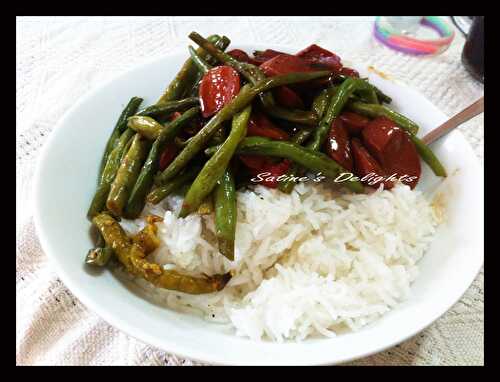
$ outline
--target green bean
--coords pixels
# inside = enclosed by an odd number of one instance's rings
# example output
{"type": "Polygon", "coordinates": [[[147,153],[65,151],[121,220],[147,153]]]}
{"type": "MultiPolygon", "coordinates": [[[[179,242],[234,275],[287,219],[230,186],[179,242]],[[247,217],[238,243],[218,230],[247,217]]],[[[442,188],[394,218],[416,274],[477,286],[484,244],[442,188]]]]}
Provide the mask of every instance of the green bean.
{"type": "Polygon", "coordinates": [[[106,202],[110,189],[112,183],[120,166],[122,156],[125,151],[135,132],[130,129],[126,129],[121,135],[116,146],[109,155],[102,174],[102,179],[91,202],[87,215],[89,219],[90,219],[105,209],[106,202]]]}
{"type": "Polygon", "coordinates": [[[186,109],[199,104],[199,97],[189,97],[179,100],[166,102],[161,104],[153,105],[148,107],[136,114],[138,116],[152,117],[153,118],[166,117],[170,116],[173,112],[186,110],[186,109]]]}
{"type": "Polygon", "coordinates": [[[113,254],[113,250],[110,246],[106,245],[107,246],[93,248],[88,251],[85,261],[85,263],[94,266],[102,267],[106,265],[109,261],[113,254]]]}
{"type": "Polygon", "coordinates": [[[225,123],[223,123],[223,126],[216,131],[212,136],[209,142],[209,146],[216,145],[223,143],[226,138],[226,134],[225,123]]]}
{"type": "Polygon", "coordinates": [[[423,161],[427,163],[436,176],[446,176],[446,170],[439,160],[428,146],[426,145],[415,135],[419,131],[419,126],[408,118],[385,106],[381,105],[366,104],[361,102],[348,102],[348,108],[360,114],[373,118],[381,116],[384,116],[390,119],[400,127],[407,131],[417,150],[423,161]]]}
{"type": "MultiPolygon", "coordinates": [[[[188,37],[203,48],[219,61],[232,67],[247,79],[253,85],[267,77],[258,67],[252,64],[241,62],[219,49],[196,32],[192,32],[188,37]]],[[[271,93],[263,93],[260,97],[266,112],[273,117],[283,119],[297,123],[311,126],[315,126],[318,122],[316,117],[313,112],[295,109],[291,110],[278,106],[275,101],[271,93]]]]}
{"type": "MultiPolygon", "coordinates": [[[[371,84],[368,85],[373,89],[377,96],[378,100],[383,103],[390,103],[392,102],[392,98],[384,93],[378,88],[375,86],[371,84]]],[[[343,75],[335,75],[335,78],[341,79],[343,81],[348,78],[350,78],[349,76],[343,75]]]]}
{"type": "Polygon", "coordinates": [[[181,128],[189,121],[199,113],[199,107],[193,107],[185,112],[179,117],[163,128],[154,142],[146,160],[134,185],[124,211],[124,216],[131,219],[138,217],[145,204],[145,198],[153,184],[154,180],[154,175],[158,169],[159,159],[167,143],[171,142],[178,134],[181,128]]]}
{"type": "Polygon", "coordinates": [[[291,138],[291,142],[301,145],[302,144],[308,139],[313,132],[313,130],[303,128],[296,132],[294,136],[291,138]]]}
{"type": "Polygon", "coordinates": [[[125,146],[123,151],[122,152],[119,160],[118,167],[123,160],[123,159],[128,152],[133,141],[135,136],[133,130],[129,129],[127,130],[131,130],[132,135],[130,137],[125,146]]]}
{"type": "Polygon", "coordinates": [[[190,138],[183,140],[182,138],[178,137],[177,136],[174,140],[175,145],[180,148],[182,148],[186,146],[189,142],[191,138],[190,138]]]}
{"type": "Polygon", "coordinates": [[[357,92],[361,99],[362,100],[367,103],[372,104],[378,104],[380,103],[378,99],[377,94],[373,88],[367,88],[369,89],[364,89],[360,90],[357,92]]]}
{"type": "Polygon", "coordinates": [[[292,164],[289,169],[286,173],[287,177],[285,181],[283,181],[279,182],[278,187],[280,191],[289,194],[292,192],[295,185],[295,181],[292,178],[297,176],[296,174],[300,175],[304,172],[302,168],[296,163],[292,163],[292,164]]]}
{"type": "Polygon", "coordinates": [[[195,136],[193,136],[188,144],[161,174],[155,180],[156,184],[163,184],[174,176],[199,152],[205,147],[213,134],[219,129],[222,122],[229,119],[248,105],[260,93],[275,87],[311,80],[329,75],[329,71],[318,71],[320,72],[298,73],[291,73],[264,79],[252,87],[247,84],[241,89],[239,94],[229,103],[227,104],[214,116],[210,120],[195,136]]]}
{"type": "Polygon", "coordinates": [[[321,120],[319,125],[315,131],[312,140],[307,147],[318,152],[320,150],[323,144],[326,139],[332,123],[335,118],[339,116],[350,95],[357,89],[367,89],[367,83],[362,80],[350,77],[345,80],[337,89],[334,95],[332,96],[328,106],[321,120]]]}
{"type": "Polygon", "coordinates": [[[322,90],[314,99],[312,105],[312,109],[315,113],[319,119],[321,119],[326,109],[333,94],[335,94],[337,86],[331,86],[322,90]]]}
{"type": "Polygon", "coordinates": [[[157,236],[157,228],[155,223],[163,220],[164,219],[156,215],[148,215],[145,220],[147,224],[138,232],[131,237],[132,242],[138,245],[146,255],[156,250],[161,244],[161,240],[157,236]]]}
{"type": "MultiPolygon", "coordinates": [[[[278,188],[283,192],[289,194],[291,193],[295,185],[295,183],[292,178],[297,173],[302,172],[303,169],[296,163],[292,163],[289,169],[286,173],[287,177],[285,181],[279,182],[278,188]]],[[[296,143],[294,144],[302,145],[312,133],[313,130],[301,129],[292,137],[291,142],[296,143]]]]}
{"type": "MultiPolygon", "coordinates": [[[[189,92],[196,82],[198,70],[191,58],[188,58],[181,69],[157,102],[157,104],[161,104],[170,101],[176,100],[181,98],[188,92],[189,92]]],[[[214,43],[221,38],[217,35],[213,35],[207,38],[209,41],[214,43]]],[[[207,53],[206,54],[202,48],[197,50],[201,57],[206,57],[207,53]]]]}
{"type": "Polygon", "coordinates": [[[189,45],[188,48],[191,58],[196,66],[197,66],[199,71],[203,74],[206,74],[212,67],[212,66],[202,59],[191,45],[189,45]]]}
{"type": "Polygon", "coordinates": [[[408,134],[410,138],[415,145],[417,151],[424,162],[429,166],[436,176],[445,177],[447,176],[446,170],[439,160],[430,148],[421,140],[414,135],[408,134]]]}
{"type": "Polygon", "coordinates": [[[259,68],[254,65],[247,63],[241,62],[237,60],[228,54],[219,49],[212,43],[207,39],[203,38],[202,36],[195,32],[191,32],[188,37],[207,52],[213,57],[220,62],[227,65],[232,67],[246,78],[250,82],[255,85],[261,79],[265,78],[265,76],[259,68]]]}
{"type": "Polygon", "coordinates": [[[188,182],[195,179],[197,175],[201,169],[201,166],[193,166],[190,168],[185,170],[183,173],[164,184],[154,189],[147,195],[146,200],[153,204],[157,204],[162,201],[165,197],[178,190],[183,186],[188,186],[188,182]]]}
{"type": "Polygon", "coordinates": [[[111,135],[108,140],[104,151],[99,170],[98,177],[98,183],[100,184],[102,180],[102,174],[105,166],[107,162],[108,157],[118,142],[120,136],[126,128],[127,126],[126,122],[128,117],[135,114],[140,104],[142,103],[143,99],[138,97],[132,97],[122,112],[116,123],[111,135]]]}
{"type": "MultiPolygon", "coordinates": [[[[267,138],[259,137],[249,137],[244,139],[238,146],[236,154],[260,155],[265,155],[288,159],[314,172],[319,172],[328,177],[334,179],[343,173],[351,174],[345,169],[332,159],[320,152],[306,148],[294,143],[283,141],[275,141],[267,138]]],[[[352,180],[345,181],[345,186],[355,192],[362,192],[364,189],[362,184],[358,181],[352,180]]]]}
{"type": "Polygon", "coordinates": [[[133,141],[127,153],[123,159],[112,183],[106,203],[107,208],[114,216],[122,216],[123,210],[130,194],[139,174],[142,165],[147,155],[151,145],[149,141],[145,139],[139,134],[135,134],[133,141]]]}
{"type": "MultiPolygon", "coordinates": [[[[321,91],[319,95],[313,100],[312,108],[316,115],[321,121],[331,101],[331,99],[337,92],[337,86],[332,85],[327,88],[321,91]]],[[[288,176],[285,181],[279,182],[278,188],[283,192],[289,194],[292,192],[295,185],[294,177],[297,175],[302,175],[305,171],[297,163],[293,163],[289,169],[286,174],[288,176]]],[[[302,143],[296,142],[294,142],[300,144],[302,143]]],[[[320,149],[312,148],[318,150],[320,149]]]]}
{"type": "Polygon", "coordinates": [[[364,103],[360,102],[349,102],[348,107],[349,109],[358,113],[369,117],[374,118],[381,116],[385,116],[393,121],[399,126],[407,131],[413,135],[417,134],[419,127],[417,124],[406,117],[387,107],[383,105],[369,104],[364,103]]]}
{"type": "Polygon", "coordinates": [[[93,218],[93,222],[99,230],[107,244],[112,247],[119,261],[125,266],[126,270],[132,274],[143,278],[151,283],[156,287],[180,291],[185,293],[196,294],[210,293],[222,290],[231,277],[229,273],[222,275],[215,275],[208,277],[195,277],[179,273],[173,270],[165,270],[159,264],[148,262],[145,258],[146,254],[142,248],[137,244],[132,242],[130,238],[126,235],[119,223],[108,214],[102,213],[93,218]]]}
{"type": "Polygon", "coordinates": [[[205,155],[209,157],[212,157],[217,151],[220,147],[221,146],[220,144],[218,145],[207,147],[204,151],[205,155]]]}
{"type": "Polygon", "coordinates": [[[184,199],[182,208],[178,216],[185,217],[190,213],[197,210],[202,201],[212,192],[217,182],[224,173],[239,143],[246,134],[248,121],[252,109],[250,105],[233,117],[231,132],[228,137],[217,152],[208,160],[194,181],[184,199]]]}
{"type": "Polygon", "coordinates": [[[205,198],[205,199],[199,206],[197,210],[197,214],[202,215],[207,215],[212,213],[214,209],[214,208],[211,195],[210,195],[205,198]]]}
{"type": "Polygon", "coordinates": [[[144,116],[140,116],[136,115],[128,118],[127,126],[131,129],[140,134],[144,137],[150,140],[155,140],[160,134],[164,127],[154,119],[150,117],[144,116]]]}
{"type": "Polygon", "coordinates": [[[219,252],[227,258],[232,261],[234,260],[234,250],[235,236],[237,217],[237,209],[235,183],[231,169],[227,168],[222,176],[218,181],[213,193],[213,197],[215,210],[215,222],[216,234],[218,241],[219,252]]]}
{"type": "Polygon", "coordinates": [[[376,87],[372,85],[378,98],[380,102],[384,103],[388,103],[388,104],[392,102],[392,98],[385,94],[379,89],[376,87]]]}
{"type": "Polygon", "coordinates": [[[289,121],[295,123],[310,126],[317,126],[318,120],[316,116],[313,112],[296,109],[289,109],[279,106],[274,102],[274,98],[268,97],[273,95],[270,93],[261,94],[261,98],[263,98],[264,111],[269,115],[273,117],[289,121]]]}

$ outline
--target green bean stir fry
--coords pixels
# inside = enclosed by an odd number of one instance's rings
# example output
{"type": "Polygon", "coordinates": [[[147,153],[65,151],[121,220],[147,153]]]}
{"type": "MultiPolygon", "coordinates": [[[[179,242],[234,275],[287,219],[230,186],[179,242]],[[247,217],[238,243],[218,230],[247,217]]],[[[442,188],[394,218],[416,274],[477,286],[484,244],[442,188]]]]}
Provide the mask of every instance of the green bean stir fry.
{"type": "Polygon", "coordinates": [[[162,218],[142,213],[146,203],[157,204],[173,193],[185,192],[179,219],[195,213],[213,215],[220,254],[232,262],[235,258],[235,239],[237,215],[237,189],[257,183],[290,194],[298,180],[319,174],[347,192],[362,193],[369,187],[392,188],[396,181],[404,182],[414,189],[421,175],[421,158],[437,176],[446,177],[446,170],[432,150],[417,137],[419,125],[391,108],[392,99],[359,75],[356,70],[343,66],[337,55],[314,44],[294,55],[275,51],[269,59],[258,61],[240,50],[225,51],[231,42],[226,36],[212,35],[206,39],[194,31],[188,37],[198,46],[189,45],[186,54],[187,58],[177,74],[156,102],[139,110],[143,98],[132,97],[121,113],[106,144],[99,169],[97,187],[86,216],[98,230],[98,242],[87,254],[85,261],[89,266],[104,267],[114,257],[127,271],[150,282],[155,286],[191,294],[212,293],[222,289],[231,278],[231,274],[189,276],[148,261],[146,256],[159,246],[156,223],[162,218]],[[118,222],[122,219],[134,219],[144,217],[148,224],[135,236],[128,236],[118,222]]]}

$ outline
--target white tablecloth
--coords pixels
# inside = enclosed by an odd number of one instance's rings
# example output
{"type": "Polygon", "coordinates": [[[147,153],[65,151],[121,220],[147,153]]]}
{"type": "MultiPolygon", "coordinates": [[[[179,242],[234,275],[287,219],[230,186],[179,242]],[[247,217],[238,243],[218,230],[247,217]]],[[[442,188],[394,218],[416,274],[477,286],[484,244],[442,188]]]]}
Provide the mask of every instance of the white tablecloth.
{"type": "MultiPolygon", "coordinates": [[[[180,359],[132,338],[109,325],[81,304],[61,282],[40,247],[32,221],[32,182],[35,165],[42,145],[63,114],[85,93],[111,78],[148,60],[168,54],[172,49],[188,45],[187,34],[194,29],[204,35],[214,33],[225,34],[238,43],[287,44],[302,48],[314,42],[338,53],[342,58],[372,65],[386,73],[400,79],[421,92],[446,114],[451,116],[483,95],[483,86],[472,79],[461,65],[460,56],[464,40],[459,31],[449,51],[435,58],[419,58],[402,55],[380,45],[371,38],[372,17],[343,18],[333,17],[257,17],[177,17],[22,17],[17,19],[16,90],[17,125],[16,130],[16,232],[17,236],[16,275],[17,308],[16,313],[16,362],[23,365],[192,365],[192,361],[180,359]]],[[[426,330],[407,341],[387,351],[349,363],[351,365],[482,365],[484,361],[483,346],[483,271],[457,304],[426,330]]],[[[482,115],[460,127],[482,163],[484,121],[482,115]]]]}

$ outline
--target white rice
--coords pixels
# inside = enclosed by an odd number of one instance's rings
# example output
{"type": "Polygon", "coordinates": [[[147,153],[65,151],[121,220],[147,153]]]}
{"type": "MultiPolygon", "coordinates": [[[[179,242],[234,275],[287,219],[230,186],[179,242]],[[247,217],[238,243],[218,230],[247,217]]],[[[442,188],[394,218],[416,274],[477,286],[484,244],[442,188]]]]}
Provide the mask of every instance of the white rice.
{"type": "MultiPolygon", "coordinates": [[[[214,230],[213,215],[200,216],[194,213],[183,219],[176,217],[183,199],[177,196],[171,196],[158,206],[147,205],[142,216],[153,213],[164,217],[164,223],[158,223],[161,245],[149,258],[167,268],[173,268],[192,275],[224,273],[232,270],[235,275],[221,292],[206,295],[192,295],[156,288],[141,279],[135,280],[155,301],[175,310],[198,314],[209,320],[229,324],[237,335],[258,339],[270,339],[274,341],[301,340],[311,336],[333,336],[347,330],[356,330],[379,318],[410,295],[410,286],[419,273],[417,263],[429,246],[437,225],[437,221],[430,204],[420,192],[401,184],[389,191],[379,190],[372,194],[342,194],[333,192],[324,185],[300,183],[290,195],[260,186],[237,193],[238,219],[236,237],[235,261],[231,262],[218,253],[214,230]]],[[[132,221],[123,220],[122,225],[128,233],[136,232],[144,226],[143,218],[132,221]]]]}

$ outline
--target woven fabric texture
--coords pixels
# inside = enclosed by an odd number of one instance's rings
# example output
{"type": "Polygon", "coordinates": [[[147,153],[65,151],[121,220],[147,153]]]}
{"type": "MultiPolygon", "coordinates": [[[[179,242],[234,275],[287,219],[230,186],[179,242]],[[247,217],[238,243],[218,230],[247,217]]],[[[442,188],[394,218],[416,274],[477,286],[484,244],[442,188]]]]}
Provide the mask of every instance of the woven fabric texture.
{"type": "MultiPolygon", "coordinates": [[[[109,325],[81,304],[61,282],[39,244],[32,220],[32,181],[40,150],[51,131],[63,115],[82,95],[122,72],[188,44],[187,34],[194,30],[204,35],[212,33],[226,34],[236,43],[287,44],[302,48],[314,42],[333,50],[345,60],[370,65],[418,90],[450,117],[483,95],[484,88],[465,71],[460,59],[464,39],[458,30],[454,41],[447,51],[437,57],[421,58],[403,55],[381,45],[372,38],[373,17],[49,17],[19,17],[16,22],[16,116],[16,243],[16,362],[20,365],[195,365],[199,363],[171,355],[132,338],[109,325]]],[[[463,298],[430,327],[409,340],[386,351],[348,363],[348,365],[484,365],[483,339],[484,324],[483,275],[482,270],[463,298]]],[[[484,119],[482,115],[459,127],[483,164],[484,119]]]]}

